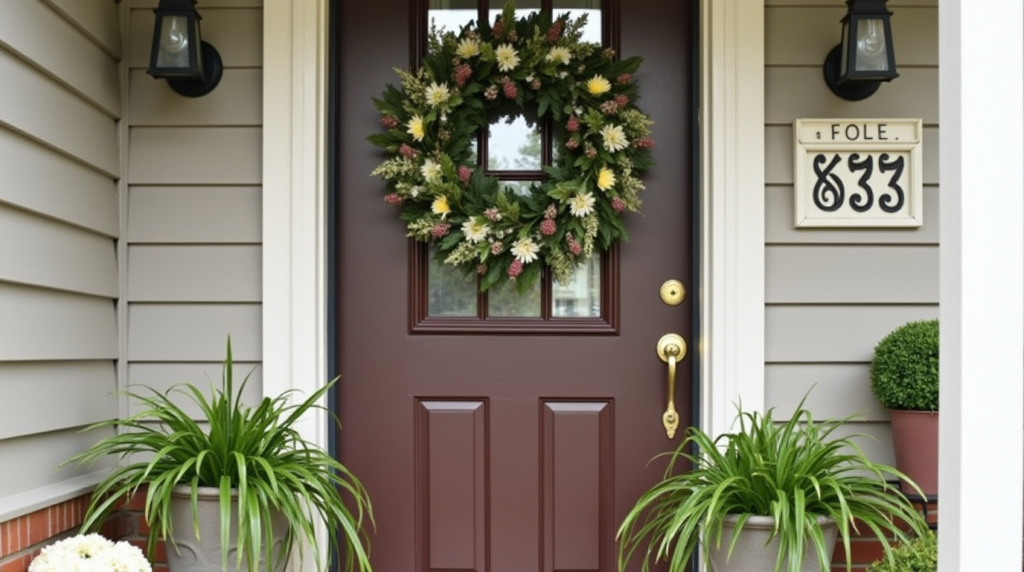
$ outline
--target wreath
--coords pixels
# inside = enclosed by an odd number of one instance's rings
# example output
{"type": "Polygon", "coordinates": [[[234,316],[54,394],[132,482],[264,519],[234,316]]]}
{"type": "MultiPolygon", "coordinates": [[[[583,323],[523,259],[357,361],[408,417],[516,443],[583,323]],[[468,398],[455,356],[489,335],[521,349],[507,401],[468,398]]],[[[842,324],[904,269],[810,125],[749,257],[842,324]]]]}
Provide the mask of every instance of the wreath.
{"type": "Polygon", "coordinates": [[[587,15],[572,20],[567,13],[555,18],[536,12],[518,19],[511,1],[491,25],[484,20],[464,25],[458,34],[431,29],[427,54],[416,71],[395,70],[401,79],[401,90],[389,84],[380,98],[373,98],[384,131],[367,138],[390,156],[371,173],[386,180],[386,202],[399,206],[410,237],[434,245],[439,261],[479,275],[481,292],[511,280],[522,293],[535,282],[546,265],[558,283],[568,283],[575,269],[598,248],[605,250],[618,240],[628,240],[621,213],[640,211],[641,172],[652,165],[651,119],[636,107],[637,89],[634,77],[642,58],[616,60],[614,51],[581,39],[587,15]],[[545,180],[532,183],[527,193],[511,192],[479,165],[474,143],[493,118],[511,113],[529,111],[552,126],[554,161],[543,167],[545,180]]]}

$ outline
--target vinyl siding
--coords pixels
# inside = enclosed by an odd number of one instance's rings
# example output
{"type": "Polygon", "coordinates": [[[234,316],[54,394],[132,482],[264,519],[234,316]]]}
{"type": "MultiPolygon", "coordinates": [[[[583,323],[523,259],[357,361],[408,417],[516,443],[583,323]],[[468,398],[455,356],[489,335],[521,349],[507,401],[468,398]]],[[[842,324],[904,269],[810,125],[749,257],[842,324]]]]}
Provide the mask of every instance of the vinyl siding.
{"type": "Polygon", "coordinates": [[[58,471],[58,465],[99,437],[77,431],[84,425],[118,416],[116,361],[118,357],[117,303],[119,283],[116,242],[120,235],[117,193],[121,170],[118,127],[121,116],[119,69],[121,54],[118,8],[114,0],[23,0],[0,3],[0,74],[4,78],[0,98],[0,392],[0,455],[4,469],[0,485],[0,521],[81,494],[89,487],[88,469],[70,466],[58,471]]]}
{"type": "MultiPolygon", "coordinates": [[[[126,0],[128,5],[128,164],[127,168],[125,317],[126,331],[126,379],[129,384],[144,384],[161,389],[187,380],[205,388],[208,381],[218,383],[227,335],[231,335],[238,375],[243,376],[261,361],[262,309],[261,183],[262,179],[262,2],[251,0],[204,0],[199,7],[203,38],[217,49],[225,63],[222,81],[210,94],[196,98],[185,98],[146,74],[156,0],[126,0]]],[[[262,393],[258,370],[245,394],[255,401],[262,393]]]]}
{"type": "Polygon", "coordinates": [[[862,102],[848,102],[835,97],[822,81],[821,66],[828,51],[838,42],[845,3],[839,0],[765,0],[766,163],[765,215],[766,299],[766,403],[785,419],[810,389],[807,405],[819,418],[862,415],[849,430],[871,435],[862,442],[868,454],[881,461],[893,462],[888,416],[870,392],[869,368],[873,347],[881,337],[905,321],[938,316],[939,245],[938,114],[938,14],[935,0],[890,0],[896,58],[900,76],[862,102]],[[923,118],[924,225],[916,229],[797,229],[793,227],[793,123],[794,118],[851,118],[868,117],[923,118]]]}

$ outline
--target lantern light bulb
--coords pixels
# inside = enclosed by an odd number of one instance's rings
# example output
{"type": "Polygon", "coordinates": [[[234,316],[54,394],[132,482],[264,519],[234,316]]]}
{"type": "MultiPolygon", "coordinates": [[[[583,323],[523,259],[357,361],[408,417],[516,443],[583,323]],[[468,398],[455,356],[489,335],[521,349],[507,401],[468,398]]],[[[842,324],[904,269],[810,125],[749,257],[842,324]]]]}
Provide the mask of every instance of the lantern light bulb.
{"type": "Polygon", "coordinates": [[[855,69],[859,71],[876,70],[887,70],[887,51],[883,25],[879,19],[870,19],[864,21],[858,26],[857,51],[855,69]]]}

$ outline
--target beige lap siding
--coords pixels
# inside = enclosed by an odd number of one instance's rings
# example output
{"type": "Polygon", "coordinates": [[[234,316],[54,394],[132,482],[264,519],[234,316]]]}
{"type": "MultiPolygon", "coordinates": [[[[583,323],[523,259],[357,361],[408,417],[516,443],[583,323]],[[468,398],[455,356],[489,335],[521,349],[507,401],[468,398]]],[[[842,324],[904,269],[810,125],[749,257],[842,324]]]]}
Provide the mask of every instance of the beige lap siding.
{"type": "Polygon", "coordinates": [[[875,95],[861,102],[847,102],[830,93],[822,78],[821,67],[827,53],[838,43],[846,4],[840,0],[766,0],[765,204],[766,318],[766,406],[775,406],[784,419],[813,385],[808,405],[818,417],[843,417],[861,412],[865,420],[852,424],[848,431],[868,433],[875,438],[862,441],[866,452],[877,461],[893,462],[888,416],[870,393],[868,367],[874,345],[885,334],[905,321],[938,316],[938,222],[941,200],[938,176],[938,13],[936,0],[891,0],[894,47],[900,78],[881,86],[875,95]],[[797,118],[922,118],[924,125],[924,226],[917,229],[796,229],[793,225],[793,121],[797,118]]]}

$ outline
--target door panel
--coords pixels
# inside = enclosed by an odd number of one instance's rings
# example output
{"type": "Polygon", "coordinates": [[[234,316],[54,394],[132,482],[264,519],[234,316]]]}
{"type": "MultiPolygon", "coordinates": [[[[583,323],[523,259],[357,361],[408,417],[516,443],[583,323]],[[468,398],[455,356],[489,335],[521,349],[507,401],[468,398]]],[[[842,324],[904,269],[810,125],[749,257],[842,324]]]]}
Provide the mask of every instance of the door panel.
{"type": "MultiPolygon", "coordinates": [[[[667,332],[678,332],[692,346],[693,297],[672,308],[658,297],[662,282],[674,278],[691,287],[691,127],[690,6],[677,0],[621,0],[615,15],[622,55],[645,57],[639,74],[641,109],[652,117],[657,165],[644,174],[643,214],[625,218],[632,240],[619,246],[616,276],[618,331],[612,334],[519,333],[495,334],[413,332],[411,260],[415,255],[394,207],[383,202],[383,183],[369,175],[383,157],[364,138],[379,129],[379,118],[370,100],[388,83],[399,83],[392,69],[409,67],[411,6],[410,0],[345,1],[334,3],[338,46],[337,238],[339,413],[343,427],[338,443],[342,461],[366,482],[378,517],[371,555],[376,569],[385,572],[473,570],[498,572],[549,571],[614,571],[616,527],[639,494],[662,474],[663,463],[648,463],[655,454],[672,448],[660,420],[666,404],[667,367],[656,355],[657,340],[667,332]]],[[[682,364],[675,397],[683,428],[689,423],[691,380],[688,357],[682,364]]]]}

